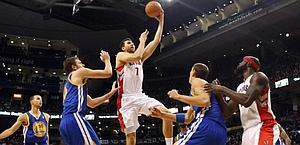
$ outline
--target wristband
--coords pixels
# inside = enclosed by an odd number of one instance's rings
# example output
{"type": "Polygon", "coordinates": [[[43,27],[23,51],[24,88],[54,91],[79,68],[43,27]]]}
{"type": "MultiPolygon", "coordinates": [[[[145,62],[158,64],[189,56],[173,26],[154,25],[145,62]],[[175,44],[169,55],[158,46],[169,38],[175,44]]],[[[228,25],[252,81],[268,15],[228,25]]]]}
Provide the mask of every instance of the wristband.
{"type": "Polygon", "coordinates": [[[183,113],[177,113],[176,116],[176,122],[180,123],[184,123],[185,121],[185,114],[183,113]]]}

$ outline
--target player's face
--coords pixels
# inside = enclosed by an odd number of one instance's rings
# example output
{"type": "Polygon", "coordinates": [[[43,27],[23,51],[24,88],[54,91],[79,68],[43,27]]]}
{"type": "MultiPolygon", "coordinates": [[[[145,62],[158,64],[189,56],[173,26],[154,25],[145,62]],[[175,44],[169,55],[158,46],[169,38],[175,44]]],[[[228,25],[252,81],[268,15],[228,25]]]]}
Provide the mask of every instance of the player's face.
{"type": "Polygon", "coordinates": [[[85,66],[79,59],[76,59],[75,62],[76,69],[77,69],[81,68],[85,66]]]}
{"type": "Polygon", "coordinates": [[[135,47],[134,43],[130,40],[128,40],[124,42],[124,44],[123,51],[127,52],[132,53],[135,51],[135,47]]]}
{"type": "Polygon", "coordinates": [[[238,74],[242,74],[245,79],[248,75],[248,71],[247,62],[243,61],[237,66],[237,72],[238,74]]]}
{"type": "Polygon", "coordinates": [[[194,67],[193,67],[190,72],[189,79],[190,84],[191,82],[191,80],[194,75],[195,71],[194,72],[194,67]]]}
{"type": "Polygon", "coordinates": [[[36,97],[35,95],[33,100],[31,100],[32,105],[35,106],[40,107],[38,108],[42,107],[42,97],[40,95],[36,95],[36,97]]]}

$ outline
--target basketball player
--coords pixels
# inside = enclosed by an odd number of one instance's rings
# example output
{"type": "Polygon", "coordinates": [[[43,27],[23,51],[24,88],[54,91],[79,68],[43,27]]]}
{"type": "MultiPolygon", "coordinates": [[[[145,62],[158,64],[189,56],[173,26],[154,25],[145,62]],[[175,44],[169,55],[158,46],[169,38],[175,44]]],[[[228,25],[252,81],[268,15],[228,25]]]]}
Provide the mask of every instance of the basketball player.
{"type": "Polygon", "coordinates": [[[112,96],[118,90],[115,87],[115,81],[113,84],[110,92],[100,97],[92,99],[88,94],[87,81],[90,78],[107,78],[111,77],[112,73],[112,69],[110,61],[110,57],[108,53],[104,51],[101,51],[100,58],[105,64],[104,70],[94,70],[84,67],[84,65],[77,56],[68,58],[64,62],[64,69],[69,73],[68,78],[65,84],[63,95],[63,111],[59,129],[65,144],[70,145],[100,145],[100,141],[95,132],[91,126],[85,118],[86,106],[93,108],[97,107],[112,96]]]}
{"type": "Polygon", "coordinates": [[[225,118],[231,115],[239,109],[242,125],[244,129],[242,140],[242,145],[276,145],[281,143],[279,137],[280,131],[271,108],[271,101],[269,81],[268,77],[262,72],[260,72],[260,63],[258,58],[251,56],[245,56],[242,61],[237,67],[236,72],[241,73],[243,77],[244,82],[239,85],[236,92],[231,90],[224,86],[213,84],[206,84],[205,88],[207,92],[211,92],[220,93],[227,96],[232,99],[227,103],[222,99],[219,99],[219,103],[220,103],[224,112],[225,118]]]}
{"type": "Polygon", "coordinates": [[[189,81],[191,85],[191,96],[189,96],[178,94],[178,91],[174,89],[168,92],[169,97],[184,103],[190,104],[191,106],[187,112],[188,113],[179,113],[175,114],[162,112],[154,107],[152,110],[152,116],[169,120],[180,123],[190,124],[189,129],[181,139],[174,144],[177,145],[225,145],[227,140],[227,134],[226,127],[224,121],[223,115],[215,94],[211,94],[204,91],[204,86],[207,82],[206,80],[209,73],[208,67],[204,64],[200,63],[195,63],[190,72],[189,81]]]}
{"type": "MultiPolygon", "coordinates": [[[[164,12],[162,11],[160,15],[156,18],[159,23],[154,39],[149,44],[145,46],[145,43],[147,39],[148,30],[142,33],[139,39],[140,43],[136,51],[135,46],[131,39],[127,38],[121,41],[120,46],[123,51],[118,53],[116,57],[116,69],[118,77],[119,93],[117,101],[117,107],[119,120],[121,129],[126,135],[126,145],[136,145],[136,131],[140,125],[138,121],[138,117],[139,113],[150,115],[149,108],[153,107],[157,107],[163,111],[168,111],[166,107],[161,103],[154,99],[149,97],[142,92],[143,72],[143,64],[152,54],[160,43],[163,30],[164,22],[164,12]]],[[[167,145],[173,144],[173,131],[172,122],[163,120],[163,132],[167,145]]]]}
{"type": "Polygon", "coordinates": [[[17,120],[12,127],[6,130],[0,134],[0,140],[4,139],[4,138],[8,137],[17,131],[21,125],[23,126],[24,144],[25,145],[49,145],[48,126],[49,118],[50,118],[49,114],[39,111],[42,106],[42,97],[39,95],[34,95],[30,97],[31,110],[25,113],[20,115],[17,120]]]}

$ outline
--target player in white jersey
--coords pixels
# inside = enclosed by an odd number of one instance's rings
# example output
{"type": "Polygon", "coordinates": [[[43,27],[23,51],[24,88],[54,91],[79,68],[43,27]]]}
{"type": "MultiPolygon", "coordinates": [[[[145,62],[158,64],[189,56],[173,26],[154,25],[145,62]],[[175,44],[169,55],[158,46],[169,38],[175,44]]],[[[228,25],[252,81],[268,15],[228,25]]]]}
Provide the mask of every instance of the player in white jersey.
{"type": "MultiPolygon", "coordinates": [[[[155,99],[149,97],[142,92],[143,74],[143,68],[142,66],[145,60],[151,56],[160,42],[163,30],[164,22],[164,14],[163,12],[156,18],[159,23],[154,39],[149,44],[145,46],[148,34],[148,30],[147,30],[141,34],[139,40],[140,42],[138,47],[135,51],[135,46],[131,39],[127,38],[120,42],[120,46],[123,51],[118,53],[116,57],[116,69],[118,77],[119,93],[117,101],[117,108],[120,125],[122,130],[126,135],[126,145],[136,145],[136,131],[140,125],[138,121],[138,117],[139,113],[147,115],[147,116],[151,114],[150,109],[154,107],[158,107],[161,111],[168,112],[167,108],[161,103],[155,99]]],[[[173,131],[172,122],[163,120],[163,133],[165,137],[167,145],[172,145],[173,141],[173,131]]]]}
{"type": "Polygon", "coordinates": [[[242,145],[279,145],[282,143],[279,138],[280,134],[279,126],[277,124],[275,117],[271,108],[271,104],[269,80],[267,76],[262,72],[260,72],[260,63],[258,58],[251,56],[245,56],[242,62],[238,65],[237,70],[238,73],[242,73],[244,82],[239,85],[236,92],[231,90],[224,86],[213,84],[206,84],[205,87],[208,92],[214,91],[214,92],[223,94],[229,97],[231,99],[227,104],[222,98],[218,98],[219,103],[222,107],[225,117],[231,116],[235,112],[239,109],[240,111],[240,116],[242,124],[244,130],[242,140],[242,145]]]}

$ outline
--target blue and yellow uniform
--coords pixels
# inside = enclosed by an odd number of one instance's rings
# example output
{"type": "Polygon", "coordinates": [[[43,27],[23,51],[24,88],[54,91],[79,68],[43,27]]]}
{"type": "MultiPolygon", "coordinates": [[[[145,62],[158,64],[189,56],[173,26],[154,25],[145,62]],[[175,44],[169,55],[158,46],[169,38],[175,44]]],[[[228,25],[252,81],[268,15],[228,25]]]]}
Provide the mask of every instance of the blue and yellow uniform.
{"type": "Polygon", "coordinates": [[[177,143],[177,145],[225,145],[227,140],[227,133],[222,112],[220,107],[217,101],[215,94],[211,94],[210,101],[211,99],[211,105],[208,107],[201,107],[193,106],[193,110],[195,111],[195,117],[193,121],[189,126],[188,130],[185,134],[177,143]]]}
{"type": "Polygon", "coordinates": [[[71,82],[70,78],[72,74],[70,74],[65,84],[64,93],[63,111],[59,129],[62,137],[66,145],[92,145],[92,142],[96,143],[96,145],[100,145],[100,141],[95,132],[91,126],[85,118],[85,114],[87,105],[87,101],[88,89],[86,83],[82,85],[77,85],[71,82]]]}
{"type": "Polygon", "coordinates": [[[42,145],[47,145],[48,135],[48,123],[46,119],[45,115],[42,111],[39,117],[36,117],[29,112],[25,113],[25,114],[28,121],[26,122],[28,122],[26,126],[25,125],[23,129],[24,139],[24,145],[37,145],[35,144],[42,145]]]}

